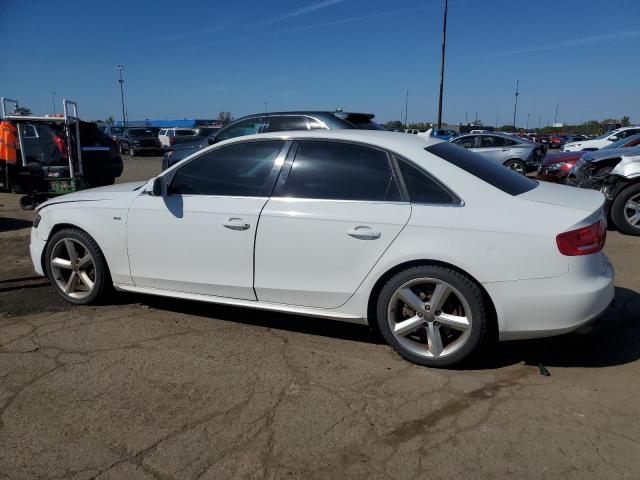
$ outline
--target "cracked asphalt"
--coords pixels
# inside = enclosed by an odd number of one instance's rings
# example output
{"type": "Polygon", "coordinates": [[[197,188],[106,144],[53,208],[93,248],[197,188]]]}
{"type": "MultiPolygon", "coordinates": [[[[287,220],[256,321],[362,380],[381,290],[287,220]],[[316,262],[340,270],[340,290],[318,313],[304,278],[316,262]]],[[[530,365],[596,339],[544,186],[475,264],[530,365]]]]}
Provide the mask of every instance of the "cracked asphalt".
{"type": "MultiPolygon", "coordinates": [[[[606,251],[616,269],[616,297],[600,322],[586,330],[546,340],[512,342],[499,345],[492,354],[461,370],[432,370],[405,363],[365,327],[315,319],[120,293],[106,305],[74,308],[59,300],[46,280],[34,275],[28,256],[28,236],[33,213],[20,211],[16,195],[0,194],[0,479],[307,479],[352,478],[360,479],[453,478],[638,479],[640,470],[640,240],[610,231],[606,251]],[[540,375],[540,364],[552,375],[540,375]]],[[[125,180],[149,178],[159,170],[158,158],[126,159],[125,180]]]]}

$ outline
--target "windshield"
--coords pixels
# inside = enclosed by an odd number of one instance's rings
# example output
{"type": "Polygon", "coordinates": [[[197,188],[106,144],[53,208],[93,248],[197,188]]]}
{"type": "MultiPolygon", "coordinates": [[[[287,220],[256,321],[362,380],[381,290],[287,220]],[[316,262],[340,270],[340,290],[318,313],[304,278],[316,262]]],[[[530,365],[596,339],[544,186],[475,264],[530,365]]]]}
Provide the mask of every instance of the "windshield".
{"type": "Polygon", "coordinates": [[[153,131],[148,129],[129,129],[128,132],[129,136],[134,137],[154,136],[153,131]]]}
{"type": "Polygon", "coordinates": [[[346,120],[353,125],[358,129],[371,130],[386,130],[385,128],[373,121],[365,117],[350,116],[346,120]]]}

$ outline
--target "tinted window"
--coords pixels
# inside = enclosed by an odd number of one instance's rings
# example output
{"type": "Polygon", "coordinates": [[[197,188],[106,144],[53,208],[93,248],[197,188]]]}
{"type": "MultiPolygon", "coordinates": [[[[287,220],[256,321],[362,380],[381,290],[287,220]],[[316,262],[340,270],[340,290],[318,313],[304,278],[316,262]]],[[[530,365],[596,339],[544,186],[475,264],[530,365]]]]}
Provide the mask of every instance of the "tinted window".
{"type": "Polygon", "coordinates": [[[353,144],[313,141],[306,141],[301,144],[281,196],[303,198],[349,200],[388,201],[400,201],[400,195],[386,153],[378,150],[353,144]]]}
{"type": "Polygon", "coordinates": [[[24,124],[24,137],[27,138],[33,138],[38,136],[36,128],[32,125],[28,124],[24,124]]]}
{"type": "Polygon", "coordinates": [[[505,139],[501,137],[483,135],[481,138],[481,148],[489,148],[500,147],[505,145],[505,139]]]}
{"type": "Polygon", "coordinates": [[[177,170],[171,182],[169,189],[169,194],[221,195],[228,196],[262,196],[274,162],[283,145],[284,141],[259,141],[232,145],[206,153],[183,166],[177,170]]]}
{"type": "Polygon", "coordinates": [[[345,120],[356,128],[358,129],[373,130],[385,130],[382,126],[371,120],[371,118],[367,115],[356,115],[352,114],[347,116],[345,120]]]}
{"type": "Polygon", "coordinates": [[[268,117],[265,122],[265,132],[291,131],[296,130],[307,130],[307,124],[305,118],[301,116],[276,116],[272,117],[268,117]]]}
{"type": "Polygon", "coordinates": [[[246,119],[233,124],[222,130],[216,135],[216,139],[220,141],[241,136],[259,133],[263,123],[262,119],[258,117],[259,118],[246,119]]]}
{"type": "Polygon", "coordinates": [[[453,144],[454,143],[464,148],[475,148],[476,144],[476,137],[472,136],[466,136],[468,137],[464,137],[453,140],[453,144]]]}
{"type": "Polygon", "coordinates": [[[489,162],[479,155],[461,148],[451,143],[445,142],[441,142],[425,148],[425,150],[451,163],[486,182],[487,183],[511,195],[518,195],[536,188],[537,182],[514,172],[506,167],[489,162]]]}
{"type": "Polygon", "coordinates": [[[315,130],[320,129],[324,130],[328,128],[324,125],[324,124],[317,120],[313,118],[309,117],[307,117],[311,130],[315,130]]]}
{"type": "Polygon", "coordinates": [[[185,129],[176,129],[175,131],[175,135],[178,136],[191,136],[195,135],[195,132],[193,130],[185,129]]]}
{"type": "Polygon", "coordinates": [[[410,197],[412,203],[434,203],[443,204],[458,203],[459,201],[443,187],[424,172],[417,167],[403,160],[399,159],[398,163],[402,176],[410,197]]]}

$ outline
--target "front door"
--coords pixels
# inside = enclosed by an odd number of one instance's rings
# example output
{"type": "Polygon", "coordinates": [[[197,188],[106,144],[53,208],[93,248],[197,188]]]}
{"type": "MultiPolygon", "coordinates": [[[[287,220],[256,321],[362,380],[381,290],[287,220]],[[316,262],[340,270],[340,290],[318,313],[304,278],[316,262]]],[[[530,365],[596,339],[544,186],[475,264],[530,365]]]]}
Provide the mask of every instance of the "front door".
{"type": "Polygon", "coordinates": [[[311,140],[302,140],[293,160],[288,159],[272,197],[267,203],[261,215],[256,241],[255,262],[255,289],[259,301],[324,308],[336,308],[347,302],[384,252],[392,243],[408,221],[411,211],[410,203],[402,201],[388,153],[374,148],[346,142],[311,140]]]}
{"type": "Polygon", "coordinates": [[[132,278],[136,286],[148,287],[242,299],[256,300],[253,289],[253,254],[256,229],[260,212],[265,204],[282,162],[275,162],[287,142],[280,140],[264,140],[225,146],[202,154],[167,175],[167,196],[159,197],[141,193],[131,205],[127,221],[127,243],[132,278]]]}

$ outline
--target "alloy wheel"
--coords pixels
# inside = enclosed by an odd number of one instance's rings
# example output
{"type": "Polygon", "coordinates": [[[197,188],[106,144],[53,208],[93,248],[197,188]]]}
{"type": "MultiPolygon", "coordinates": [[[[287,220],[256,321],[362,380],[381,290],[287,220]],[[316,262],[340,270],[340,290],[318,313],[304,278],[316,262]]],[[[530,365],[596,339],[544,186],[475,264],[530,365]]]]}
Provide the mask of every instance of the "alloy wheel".
{"type": "Polygon", "coordinates": [[[448,282],[433,278],[418,278],[409,281],[400,286],[391,297],[388,306],[387,318],[391,332],[399,343],[408,350],[418,355],[430,358],[440,358],[451,355],[460,350],[469,339],[473,325],[471,310],[468,302],[460,292],[448,282]]]}
{"type": "Polygon", "coordinates": [[[507,165],[508,168],[522,175],[524,175],[525,174],[523,166],[520,162],[509,162],[507,165]]]}
{"type": "Polygon", "coordinates": [[[638,194],[633,196],[628,199],[624,209],[624,214],[625,218],[630,225],[635,228],[640,228],[640,194],[638,194]]]}
{"type": "Polygon", "coordinates": [[[96,278],[96,270],[94,258],[86,247],[78,240],[71,238],[63,238],[56,243],[51,252],[51,258],[50,265],[53,278],[60,290],[68,297],[79,300],[86,298],[92,293],[95,286],[96,278]]]}

